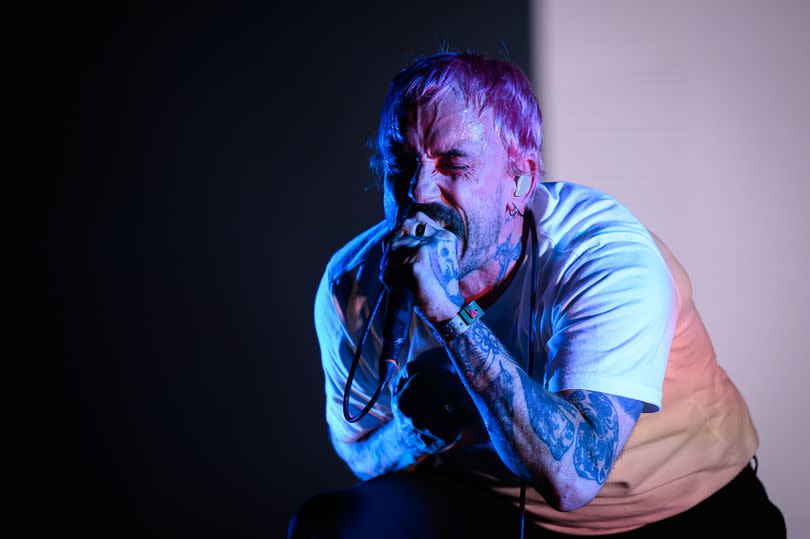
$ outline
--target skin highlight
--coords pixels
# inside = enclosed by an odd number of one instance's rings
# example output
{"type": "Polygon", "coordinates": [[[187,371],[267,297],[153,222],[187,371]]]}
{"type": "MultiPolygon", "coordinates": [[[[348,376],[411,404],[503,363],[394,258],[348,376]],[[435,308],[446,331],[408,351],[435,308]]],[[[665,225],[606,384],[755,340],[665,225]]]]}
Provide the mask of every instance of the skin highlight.
{"type": "Polygon", "coordinates": [[[521,244],[523,216],[506,220],[507,208],[514,205],[512,194],[515,188],[515,178],[508,172],[509,162],[508,154],[494,129],[494,121],[490,110],[480,111],[456,93],[450,93],[446,99],[410,111],[402,131],[405,143],[396,150],[400,176],[397,181],[410,182],[409,199],[397,201],[401,208],[415,202],[421,204],[440,204],[456,213],[466,233],[458,245],[459,288],[464,298],[476,299],[485,295],[514,268],[517,259],[509,258],[505,268],[495,257],[497,252],[507,250],[516,243],[521,244]]]}
{"type": "Polygon", "coordinates": [[[526,374],[492,332],[479,320],[448,346],[452,358],[482,416],[496,450],[506,465],[517,475],[529,480],[550,504],[562,510],[572,510],[582,506],[593,498],[604,483],[641,411],[641,403],[632,399],[586,390],[573,390],[558,394],[550,393],[526,374]]]}
{"type": "MultiPolygon", "coordinates": [[[[531,187],[522,197],[515,196],[515,176],[511,174],[508,153],[495,132],[491,111],[479,111],[453,92],[442,100],[410,111],[402,128],[405,141],[395,152],[398,164],[394,181],[409,182],[408,198],[396,202],[405,217],[392,233],[386,255],[384,281],[405,283],[414,290],[417,312],[433,328],[454,316],[464,303],[473,300],[493,301],[512,277],[525,248],[524,213],[534,189],[536,164],[528,159],[516,165],[532,173],[531,187]],[[416,227],[424,227],[424,235],[416,236],[416,227]]],[[[483,419],[494,448],[507,467],[535,487],[553,507],[566,512],[582,506],[598,493],[631,433],[642,407],[639,401],[577,388],[553,393],[531,379],[482,320],[477,320],[466,332],[444,347],[483,419]]],[[[385,466],[367,472],[382,472],[385,466]]]]}

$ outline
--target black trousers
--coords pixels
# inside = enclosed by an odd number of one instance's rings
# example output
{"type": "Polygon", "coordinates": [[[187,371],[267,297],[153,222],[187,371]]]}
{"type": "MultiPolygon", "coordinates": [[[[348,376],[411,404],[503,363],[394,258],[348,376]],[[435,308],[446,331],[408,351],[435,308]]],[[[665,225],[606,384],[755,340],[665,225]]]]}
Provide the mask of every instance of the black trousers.
{"type": "MultiPolygon", "coordinates": [[[[415,471],[392,473],[359,483],[345,489],[316,495],[302,504],[290,520],[288,539],[331,538],[378,539],[425,538],[520,538],[520,513],[516,507],[491,493],[464,476],[447,469],[423,467],[415,471]]],[[[780,511],[769,499],[752,466],[748,464],[734,479],[716,493],[687,511],[628,532],[598,536],[603,538],[620,539],[662,538],[675,537],[688,539],[726,537],[761,537],[769,539],[786,538],[785,521],[780,511]]],[[[530,524],[528,514],[524,538],[551,539],[581,537],[556,533],[530,524]]]]}

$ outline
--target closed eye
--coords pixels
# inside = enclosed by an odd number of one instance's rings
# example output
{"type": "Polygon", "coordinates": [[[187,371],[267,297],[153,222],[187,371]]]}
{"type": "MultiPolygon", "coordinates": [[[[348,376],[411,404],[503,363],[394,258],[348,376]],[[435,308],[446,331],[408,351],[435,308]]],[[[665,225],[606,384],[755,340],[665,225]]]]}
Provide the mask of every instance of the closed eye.
{"type": "Polygon", "coordinates": [[[439,167],[448,170],[465,170],[470,167],[466,165],[454,163],[441,163],[439,167]]]}
{"type": "Polygon", "coordinates": [[[439,168],[446,170],[450,170],[457,171],[465,170],[469,168],[467,164],[460,162],[456,160],[446,159],[441,159],[438,164],[439,168]]]}

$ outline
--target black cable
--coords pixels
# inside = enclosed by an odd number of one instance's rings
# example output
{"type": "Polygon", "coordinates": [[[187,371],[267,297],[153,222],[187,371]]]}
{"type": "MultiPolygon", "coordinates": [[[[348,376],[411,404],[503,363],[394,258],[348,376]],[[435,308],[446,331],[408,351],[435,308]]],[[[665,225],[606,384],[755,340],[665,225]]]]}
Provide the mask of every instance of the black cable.
{"type": "MultiPolygon", "coordinates": [[[[351,423],[355,423],[365,416],[377,400],[382,389],[390,379],[396,367],[392,365],[390,361],[383,361],[380,357],[379,368],[379,385],[364,408],[355,416],[351,416],[349,409],[349,396],[363,346],[370,328],[386,290],[382,285],[369,318],[366,323],[355,351],[354,358],[348,374],[343,401],[343,411],[345,419],[351,423]]],[[[530,311],[530,324],[528,334],[528,357],[526,371],[530,378],[533,377],[534,349],[534,339],[536,316],[537,268],[539,253],[535,221],[532,212],[527,208],[525,214],[525,218],[529,228],[532,246],[532,273],[530,311]]],[[[520,493],[520,538],[524,539],[526,480],[522,478],[520,493]]]]}
{"type": "MultiPolygon", "coordinates": [[[[535,220],[531,211],[527,208],[525,212],[525,218],[530,230],[532,245],[532,266],[531,289],[530,316],[530,322],[528,334],[528,359],[526,369],[529,378],[533,378],[534,350],[534,340],[536,316],[537,274],[537,267],[539,255],[539,249],[537,243],[537,236],[535,220]]],[[[525,517],[526,480],[522,479],[520,493],[520,538],[524,539],[525,517]]]]}
{"type": "Polygon", "coordinates": [[[372,396],[366,405],[356,416],[352,417],[349,411],[349,400],[351,388],[358,364],[363,346],[370,328],[386,290],[382,285],[376,299],[370,316],[366,323],[355,351],[354,359],[350,368],[344,392],[343,405],[343,411],[345,419],[351,423],[355,423],[365,416],[371,408],[376,402],[383,387],[389,380],[393,370],[389,361],[379,361],[379,383],[377,388],[372,396]]]}
{"type": "MultiPolygon", "coordinates": [[[[366,405],[356,416],[351,416],[349,409],[349,400],[351,389],[363,346],[370,328],[386,291],[384,284],[380,289],[369,318],[366,323],[355,351],[354,358],[349,372],[344,390],[343,405],[344,418],[351,423],[355,423],[364,417],[376,402],[383,388],[390,380],[398,368],[397,362],[398,358],[390,359],[379,358],[378,364],[379,372],[379,381],[378,386],[366,405]]],[[[413,201],[401,212],[394,230],[398,229],[410,211],[413,201]]],[[[385,249],[389,248],[388,243],[384,243],[385,249]]],[[[387,255],[384,249],[383,258],[387,255]]],[[[383,346],[383,353],[386,347],[383,346]]]]}

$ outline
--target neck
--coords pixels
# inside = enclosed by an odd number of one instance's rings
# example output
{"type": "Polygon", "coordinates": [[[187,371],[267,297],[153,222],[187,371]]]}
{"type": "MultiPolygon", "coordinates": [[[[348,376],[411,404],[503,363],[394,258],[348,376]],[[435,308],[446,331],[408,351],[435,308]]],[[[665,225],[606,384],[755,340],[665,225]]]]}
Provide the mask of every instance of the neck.
{"type": "Polygon", "coordinates": [[[524,226],[524,218],[521,215],[507,224],[502,232],[500,241],[492,250],[491,256],[487,258],[488,262],[465,275],[459,282],[459,289],[466,302],[476,300],[485,308],[493,303],[503,292],[511,281],[525,253],[528,234],[524,226]]]}

